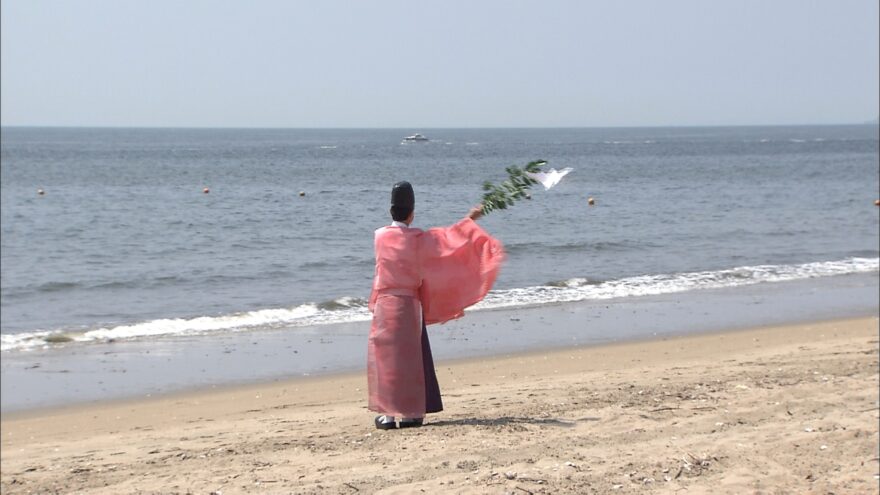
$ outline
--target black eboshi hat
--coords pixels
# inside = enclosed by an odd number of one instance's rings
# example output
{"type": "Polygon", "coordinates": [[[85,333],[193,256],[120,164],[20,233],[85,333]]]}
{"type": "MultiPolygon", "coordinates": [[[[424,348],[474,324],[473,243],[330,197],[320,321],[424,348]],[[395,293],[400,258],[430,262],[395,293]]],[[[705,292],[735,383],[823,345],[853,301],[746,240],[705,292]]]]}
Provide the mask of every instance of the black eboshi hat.
{"type": "Polygon", "coordinates": [[[411,184],[406,181],[402,181],[395,184],[392,189],[391,196],[391,206],[406,209],[413,209],[415,201],[414,195],[414,191],[411,184]]]}

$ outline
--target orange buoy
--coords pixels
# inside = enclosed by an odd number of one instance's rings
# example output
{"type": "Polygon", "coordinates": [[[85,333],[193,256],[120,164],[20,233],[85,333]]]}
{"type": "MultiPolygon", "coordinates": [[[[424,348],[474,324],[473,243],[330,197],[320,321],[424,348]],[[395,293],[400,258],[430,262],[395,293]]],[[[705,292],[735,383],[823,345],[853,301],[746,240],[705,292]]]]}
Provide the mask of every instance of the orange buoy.
{"type": "Polygon", "coordinates": [[[596,203],[595,202],[594,198],[590,197],[588,199],[588,203],[591,207],[592,206],[596,203]]]}
{"type": "Polygon", "coordinates": [[[210,192],[209,188],[205,187],[203,190],[204,195],[205,194],[208,194],[210,192]]]}

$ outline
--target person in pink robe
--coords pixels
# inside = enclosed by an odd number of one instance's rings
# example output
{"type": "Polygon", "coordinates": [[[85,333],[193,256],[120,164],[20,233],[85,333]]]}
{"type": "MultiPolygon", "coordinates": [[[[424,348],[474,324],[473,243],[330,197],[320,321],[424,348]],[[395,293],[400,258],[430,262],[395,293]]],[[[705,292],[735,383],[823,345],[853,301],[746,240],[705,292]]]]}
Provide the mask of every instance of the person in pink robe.
{"type": "Polygon", "coordinates": [[[373,317],[368,342],[367,368],[369,409],[382,414],[374,419],[378,429],[396,428],[396,418],[400,418],[400,427],[421,426],[426,413],[442,411],[442,404],[425,325],[444,322],[463,316],[464,309],[480,301],[492,287],[504,258],[503,246],[474,222],[482,214],[480,206],[473,208],[465,218],[449,227],[424,230],[410,227],[414,217],[414,192],[409,182],[399,182],[392,188],[391,225],[375,230],[376,267],[369,304],[373,317]]]}

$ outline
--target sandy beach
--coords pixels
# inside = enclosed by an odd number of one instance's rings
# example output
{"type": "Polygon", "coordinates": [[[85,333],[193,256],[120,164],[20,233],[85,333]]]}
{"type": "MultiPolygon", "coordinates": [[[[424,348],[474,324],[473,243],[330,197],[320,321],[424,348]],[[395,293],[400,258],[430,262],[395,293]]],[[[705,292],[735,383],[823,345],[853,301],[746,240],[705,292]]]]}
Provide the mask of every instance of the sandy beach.
{"type": "Polygon", "coordinates": [[[5,414],[2,419],[2,493],[518,493],[878,493],[878,318],[872,317],[672,337],[655,340],[437,363],[446,411],[429,417],[424,427],[378,432],[365,405],[365,377],[358,373],[173,395],[152,399],[5,414]]]}

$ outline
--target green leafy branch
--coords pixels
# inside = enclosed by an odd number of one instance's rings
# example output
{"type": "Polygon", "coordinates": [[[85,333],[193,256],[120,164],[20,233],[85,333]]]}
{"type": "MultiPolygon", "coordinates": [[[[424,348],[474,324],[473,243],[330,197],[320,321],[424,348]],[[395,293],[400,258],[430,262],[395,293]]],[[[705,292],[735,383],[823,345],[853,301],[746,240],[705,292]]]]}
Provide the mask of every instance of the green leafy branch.
{"type": "Polygon", "coordinates": [[[529,163],[522,168],[515,166],[506,167],[508,178],[498,186],[487,181],[483,185],[484,194],[482,201],[482,211],[484,216],[497,209],[506,209],[519,199],[528,198],[528,191],[532,185],[537,184],[535,180],[525,175],[526,172],[533,173],[540,172],[543,165],[548,163],[544,160],[536,160],[529,163]]]}

